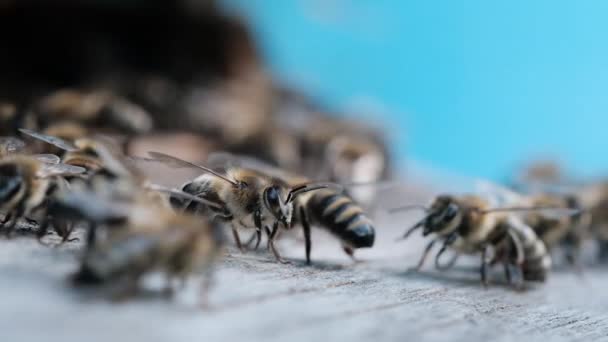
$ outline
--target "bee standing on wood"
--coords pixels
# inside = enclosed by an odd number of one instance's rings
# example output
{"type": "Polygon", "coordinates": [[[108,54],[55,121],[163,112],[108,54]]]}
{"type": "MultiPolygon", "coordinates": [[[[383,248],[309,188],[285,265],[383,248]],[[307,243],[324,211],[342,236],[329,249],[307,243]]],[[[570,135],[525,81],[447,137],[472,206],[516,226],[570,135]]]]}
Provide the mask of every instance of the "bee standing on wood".
{"type": "Polygon", "coordinates": [[[291,225],[295,200],[304,193],[332,187],[334,184],[307,182],[293,187],[283,179],[259,169],[247,167],[227,166],[225,175],[208,168],[157,152],[150,152],[151,157],[173,168],[193,167],[201,169],[206,173],[183,185],[181,190],[189,194],[202,198],[215,204],[201,207],[199,203],[185,203],[179,199],[171,201],[175,206],[184,208],[188,211],[198,212],[231,224],[234,238],[238,247],[242,250],[242,245],[237,231],[238,227],[249,228],[255,227],[258,244],[261,239],[262,230],[268,234],[268,246],[278,261],[284,262],[273,243],[281,223],[285,229],[289,229],[291,225]]]}
{"type": "MultiPolygon", "coordinates": [[[[463,254],[474,254],[481,253],[481,280],[484,285],[488,284],[487,273],[490,264],[499,263],[503,264],[508,282],[520,288],[524,281],[544,281],[547,277],[551,267],[551,258],[544,243],[537,236],[531,228],[520,221],[512,212],[519,211],[559,211],[559,208],[525,208],[521,207],[503,208],[491,208],[490,203],[481,197],[472,195],[460,196],[442,195],[435,198],[429,208],[423,208],[427,213],[425,217],[406,232],[403,238],[406,238],[418,229],[423,229],[423,237],[434,233],[435,237],[427,246],[417,268],[421,268],[428,254],[437,242],[444,242],[435,259],[435,264],[438,269],[444,269],[452,265],[442,265],[439,258],[449,248],[463,254]]],[[[392,210],[413,209],[409,206],[392,210]]],[[[565,213],[572,214],[573,210],[564,210],[565,213]]]]}
{"type": "MultiPolygon", "coordinates": [[[[288,200],[293,200],[293,223],[302,225],[305,241],[306,262],[310,265],[311,241],[311,226],[318,226],[325,229],[341,241],[344,250],[352,259],[355,249],[372,247],[375,239],[375,231],[371,220],[366,216],[365,212],[351,197],[344,193],[342,186],[334,184],[326,188],[322,187],[316,191],[303,193],[294,198],[288,196],[288,200]]],[[[315,184],[308,179],[273,167],[255,159],[231,155],[227,153],[217,153],[210,156],[209,161],[210,165],[229,165],[254,170],[274,177],[281,180],[290,186],[297,193],[311,184],[315,184]]]]}

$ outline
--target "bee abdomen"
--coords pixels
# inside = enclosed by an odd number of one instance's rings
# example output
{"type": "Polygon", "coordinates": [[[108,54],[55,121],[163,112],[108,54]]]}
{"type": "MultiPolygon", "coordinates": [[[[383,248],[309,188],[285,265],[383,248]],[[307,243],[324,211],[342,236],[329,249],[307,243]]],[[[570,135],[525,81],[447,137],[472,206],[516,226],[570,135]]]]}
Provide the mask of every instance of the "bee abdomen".
{"type": "Polygon", "coordinates": [[[534,281],[544,281],[549,273],[551,267],[552,261],[550,256],[543,241],[535,236],[532,236],[535,238],[523,239],[524,255],[523,274],[525,280],[534,281]]]}
{"type": "Polygon", "coordinates": [[[357,205],[348,197],[344,195],[331,192],[320,192],[311,198],[309,205],[308,210],[315,223],[327,229],[347,244],[355,248],[372,247],[375,237],[375,232],[371,222],[365,215],[362,208],[357,205]]]}

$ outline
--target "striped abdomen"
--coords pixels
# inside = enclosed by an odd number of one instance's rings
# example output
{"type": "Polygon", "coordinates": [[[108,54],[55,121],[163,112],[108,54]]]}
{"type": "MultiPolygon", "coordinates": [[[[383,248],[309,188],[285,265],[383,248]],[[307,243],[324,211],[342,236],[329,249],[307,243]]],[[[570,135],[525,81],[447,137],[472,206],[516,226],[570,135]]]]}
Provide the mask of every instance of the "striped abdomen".
{"type": "Polygon", "coordinates": [[[551,268],[552,262],[550,255],[544,243],[534,232],[531,228],[524,226],[528,229],[518,229],[517,233],[522,243],[524,251],[523,275],[525,280],[534,281],[544,281],[546,278],[551,268]]]}
{"type": "Polygon", "coordinates": [[[355,248],[370,247],[374,244],[375,232],[370,219],[366,217],[361,207],[354,203],[352,199],[345,195],[331,190],[322,190],[314,193],[308,201],[305,208],[312,224],[322,226],[341,239],[347,246],[355,248]]]}

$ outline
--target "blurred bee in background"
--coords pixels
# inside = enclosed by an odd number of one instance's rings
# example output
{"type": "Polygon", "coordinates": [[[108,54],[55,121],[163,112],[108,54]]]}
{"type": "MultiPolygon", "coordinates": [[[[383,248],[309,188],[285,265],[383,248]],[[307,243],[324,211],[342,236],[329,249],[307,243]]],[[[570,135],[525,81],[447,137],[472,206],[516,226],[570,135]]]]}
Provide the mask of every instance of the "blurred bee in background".
{"type": "Polygon", "coordinates": [[[530,196],[522,201],[522,205],[528,205],[534,207],[546,207],[570,209],[575,213],[571,215],[551,215],[551,213],[540,211],[531,211],[523,215],[524,222],[533,229],[540,239],[545,243],[546,247],[550,250],[560,246],[566,249],[566,258],[572,264],[578,265],[579,258],[581,253],[582,244],[590,235],[590,226],[592,217],[590,212],[584,209],[580,200],[576,195],[543,193],[530,196]]]}
{"type": "Polygon", "coordinates": [[[46,134],[53,134],[65,139],[73,139],[81,137],[89,130],[94,128],[98,132],[111,132],[127,134],[139,134],[151,131],[153,127],[153,123],[149,114],[141,107],[119,96],[103,90],[87,91],[72,89],[61,89],[42,98],[36,106],[35,110],[38,114],[38,119],[46,134]]]}
{"type": "MultiPolygon", "coordinates": [[[[238,228],[256,228],[257,241],[256,248],[259,243],[263,230],[268,234],[268,247],[279,262],[284,262],[273,243],[281,224],[285,230],[291,227],[295,201],[306,192],[315,191],[335,186],[327,183],[303,182],[294,187],[273,173],[267,173],[267,169],[247,166],[223,165],[225,169],[224,175],[208,168],[157,152],[150,152],[151,157],[173,168],[195,167],[206,172],[202,175],[183,185],[181,190],[187,193],[215,203],[211,205],[202,206],[197,203],[190,203],[174,199],[172,202],[175,207],[183,208],[187,211],[202,214],[231,224],[233,236],[239,249],[243,248],[238,232],[238,228]]],[[[217,163],[219,158],[214,158],[213,163],[217,163]]]]}
{"type": "Polygon", "coordinates": [[[423,229],[423,236],[436,235],[426,247],[417,269],[422,267],[428,254],[437,242],[444,242],[435,259],[435,264],[438,269],[445,269],[452,266],[455,260],[446,265],[440,263],[440,257],[449,247],[459,254],[474,254],[481,253],[481,280],[484,285],[488,284],[487,272],[490,265],[497,263],[503,264],[508,282],[520,289],[525,281],[545,281],[551,268],[552,260],[543,241],[513,213],[520,211],[545,211],[567,215],[573,214],[573,210],[562,210],[558,208],[511,207],[493,208],[490,201],[476,195],[453,196],[449,195],[440,195],[435,198],[429,207],[409,206],[394,209],[393,211],[421,208],[426,212],[425,217],[408,230],[402,238],[406,238],[419,229],[423,229]]]}
{"type": "MultiPolygon", "coordinates": [[[[85,169],[60,163],[58,157],[50,155],[29,156],[25,155],[15,155],[0,159],[0,209],[5,215],[1,223],[7,235],[11,233],[19,218],[28,218],[34,214],[45,216],[45,200],[60,188],[64,188],[65,184],[62,178],[83,173],[85,169]]],[[[64,237],[71,228],[57,225],[56,231],[64,237]]]]}
{"type": "MultiPolygon", "coordinates": [[[[76,140],[73,144],[60,138],[39,133],[30,130],[20,129],[22,133],[50,144],[64,150],[63,163],[67,165],[74,165],[85,170],[87,174],[72,181],[72,190],[69,195],[64,196],[58,195],[53,197],[50,203],[48,212],[50,217],[56,220],[73,221],[83,221],[89,224],[87,239],[87,246],[92,246],[95,241],[98,227],[119,223],[132,222],[137,222],[140,212],[128,210],[134,203],[144,202],[149,206],[153,205],[157,208],[170,209],[169,199],[164,194],[168,193],[175,197],[206,203],[201,199],[174,189],[151,183],[137,168],[134,163],[140,160],[136,158],[128,159],[107,139],[101,137],[95,138],[83,138],[76,140]],[[99,203],[103,201],[110,202],[104,208],[115,208],[109,212],[102,212],[95,209],[99,203]],[[95,197],[83,195],[87,193],[96,195],[95,197]],[[75,196],[80,193],[81,198],[75,196]]],[[[46,232],[49,220],[42,222],[39,232],[41,238],[46,232]]]]}
{"type": "Polygon", "coordinates": [[[210,156],[208,164],[231,168],[235,167],[257,171],[262,174],[269,175],[284,182],[292,189],[294,195],[288,195],[287,201],[293,200],[293,220],[292,225],[298,224],[302,226],[305,242],[306,263],[310,265],[311,244],[311,226],[318,226],[326,230],[336,237],[341,241],[344,250],[348,256],[354,259],[354,249],[372,247],[375,239],[375,232],[372,222],[366,215],[364,209],[355,202],[351,197],[344,193],[344,187],[338,184],[316,183],[307,178],[271,166],[256,159],[223,153],[217,153],[210,156]]]}
{"type": "MultiPolygon", "coordinates": [[[[134,295],[139,287],[141,278],[155,271],[162,271],[166,276],[167,282],[165,290],[168,294],[172,293],[174,279],[179,279],[184,285],[188,275],[203,271],[206,275],[201,288],[201,302],[206,305],[206,294],[210,285],[212,264],[220,255],[223,238],[221,231],[217,226],[190,216],[175,214],[171,211],[153,207],[154,212],[148,211],[149,216],[137,222],[132,221],[121,223],[110,236],[96,243],[84,253],[79,270],[73,277],[75,284],[84,285],[106,286],[114,289],[116,298],[124,299],[134,295]]],[[[116,207],[102,208],[108,202],[97,204],[102,206],[101,211],[113,211],[116,207]]],[[[142,210],[142,208],[130,207],[129,210],[142,210]]]]}
{"type": "MultiPolygon", "coordinates": [[[[387,179],[390,175],[390,158],[386,144],[383,140],[380,132],[353,120],[335,118],[327,114],[304,96],[296,92],[278,87],[275,91],[274,118],[278,132],[287,132],[295,140],[288,145],[284,140],[280,141],[283,146],[292,146],[299,149],[299,154],[289,153],[289,155],[298,155],[300,160],[291,160],[287,163],[275,163],[285,169],[303,174],[314,179],[324,179],[341,184],[360,183],[372,183],[387,179]]],[[[371,203],[375,195],[374,187],[352,189],[352,195],[360,201],[367,204],[371,203]]]]}

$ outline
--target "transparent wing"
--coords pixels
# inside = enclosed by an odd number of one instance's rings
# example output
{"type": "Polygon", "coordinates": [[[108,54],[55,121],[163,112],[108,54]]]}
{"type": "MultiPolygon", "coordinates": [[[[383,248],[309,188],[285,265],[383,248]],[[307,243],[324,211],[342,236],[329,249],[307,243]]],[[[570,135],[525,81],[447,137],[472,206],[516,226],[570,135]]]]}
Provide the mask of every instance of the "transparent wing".
{"type": "Polygon", "coordinates": [[[59,164],[61,160],[59,157],[53,154],[34,154],[36,155],[32,155],[32,157],[43,163],[48,164],[59,164]]]}
{"type": "Polygon", "coordinates": [[[178,189],[166,187],[158,184],[147,184],[146,188],[151,190],[169,194],[172,196],[204,204],[210,207],[221,209],[224,207],[221,204],[201,198],[185,192],[178,189]]]}
{"type": "Polygon", "coordinates": [[[46,178],[54,176],[70,176],[82,174],[86,172],[86,169],[78,166],[64,164],[58,163],[60,164],[44,164],[38,172],[37,176],[41,178],[46,178]]]}
{"type": "Polygon", "coordinates": [[[147,153],[155,160],[162,163],[167,166],[171,168],[194,168],[202,170],[228,182],[234,185],[239,185],[236,181],[231,179],[212,169],[204,166],[195,164],[191,162],[172,156],[163,153],[151,151],[147,153]]]}
{"type": "Polygon", "coordinates": [[[248,169],[266,175],[286,181],[291,184],[302,183],[306,183],[311,181],[305,177],[294,174],[252,157],[224,152],[215,152],[208,155],[207,163],[210,167],[227,169],[233,167],[248,169]]]}
{"type": "Polygon", "coordinates": [[[530,204],[530,200],[525,196],[503,186],[487,180],[479,179],[474,180],[475,193],[487,199],[490,203],[492,207],[502,207],[516,205],[524,206],[530,204]]]}
{"type": "Polygon", "coordinates": [[[34,138],[45,142],[55,146],[66,151],[71,152],[80,150],[72,143],[58,137],[48,135],[31,130],[22,128],[18,130],[24,134],[34,138]]]}

